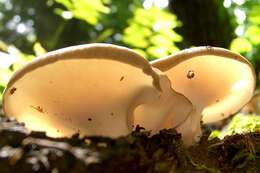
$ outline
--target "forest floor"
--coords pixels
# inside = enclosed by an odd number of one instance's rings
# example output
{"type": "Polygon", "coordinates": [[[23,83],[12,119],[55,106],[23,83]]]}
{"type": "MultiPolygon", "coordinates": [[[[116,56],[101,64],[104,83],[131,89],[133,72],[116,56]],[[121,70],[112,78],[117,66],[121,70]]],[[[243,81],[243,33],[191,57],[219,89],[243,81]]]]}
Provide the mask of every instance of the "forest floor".
{"type": "Polygon", "coordinates": [[[76,134],[70,138],[51,138],[46,136],[44,132],[30,132],[21,124],[12,119],[9,119],[4,116],[0,116],[0,173],[29,173],[33,172],[44,173],[86,173],[84,172],[97,173],[167,173],[260,173],[260,133],[256,132],[239,135],[234,135],[226,137],[222,140],[215,138],[208,141],[208,133],[204,134],[199,143],[189,148],[184,147],[180,135],[173,129],[168,129],[162,130],[159,134],[151,136],[148,132],[139,127],[133,132],[127,136],[115,139],[100,137],[85,137],[81,138],[76,134]]]}

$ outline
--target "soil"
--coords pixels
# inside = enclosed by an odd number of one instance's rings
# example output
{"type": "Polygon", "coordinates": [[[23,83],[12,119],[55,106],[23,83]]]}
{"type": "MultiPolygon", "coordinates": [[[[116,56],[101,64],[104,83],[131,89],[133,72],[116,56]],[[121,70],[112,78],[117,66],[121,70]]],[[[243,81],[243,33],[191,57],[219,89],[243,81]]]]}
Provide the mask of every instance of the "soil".
{"type": "Polygon", "coordinates": [[[51,138],[46,136],[44,132],[29,132],[24,126],[24,124],[18,123],[13,119],[9,119],[2,115],[0,118],[0,173],[30,173],[34,172],[41,173],[81,173],[85,172],[96,173],[176,173],[260,173],[260,133],[257,132],[240,135],[229,136],[222,140],[216,138],[212,140],[208,141],[208,133],[205,133],[198,144],[188,148],[184,147],[181,137],[174,129],[164,129],[158,134],[151,136],[150,133],[140,127],[136,127],[136,130],[127,136],[115,139],[104,137],[92,136],[80,137],[76,134],[70,138],[51,138]]]}

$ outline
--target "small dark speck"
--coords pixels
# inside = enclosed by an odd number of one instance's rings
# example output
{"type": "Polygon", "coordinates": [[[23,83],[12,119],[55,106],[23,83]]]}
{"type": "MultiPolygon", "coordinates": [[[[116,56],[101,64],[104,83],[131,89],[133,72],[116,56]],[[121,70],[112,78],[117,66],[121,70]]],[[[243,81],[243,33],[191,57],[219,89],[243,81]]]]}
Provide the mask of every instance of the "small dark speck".
{"type": "Polygon", "coordinates": [[[112,112],[109,114],[112,116],[115,114],[112,112]]]}
{"type": "Polygon", "coordinates": [[[10,95],[13,95],[17,89],[18,88],[13,87],[10,91],[10,95]]]}
{"type": "Polygon", "coordinates": [[[120,79],[120,81],[124,80],[125,77],[123,75],[120,79]]]}
{"type": "Polygon", "coordinates": [[[92,121],[92,118],[88,118],[88,121],[92,121]]]}
{"type": "Polygon", "coordinates": [[[226,115],[224,113],[220,113],[222,114],[220,115],[224,117],[226,115]]]}
{"type": "Polygon", "coordinates": [[[189,70],[187,73],[187,78],[190,79],[194,78],[195,76],[195,74],[193,70],[189,70]]]}
{"type": "Polygon", "coordinates": [[[33,108],[38,111],[42,113],[44,113],[44,111],[42,107],[38,106],[30,106],[33,108]]]}
{"type": "Polygon", "coordinates": [[[219,102],[221,100],[217,99],[216,102],[219,102]]]}
{"type": "Polygon", "coordinates": [[[60,132],[57,128],[57,132],[59,133],[60,132]]]}
{"type": "Polygon", "coordinates": [[[53,84],[53,81],[49,81],[50,84],[53,84]]]}

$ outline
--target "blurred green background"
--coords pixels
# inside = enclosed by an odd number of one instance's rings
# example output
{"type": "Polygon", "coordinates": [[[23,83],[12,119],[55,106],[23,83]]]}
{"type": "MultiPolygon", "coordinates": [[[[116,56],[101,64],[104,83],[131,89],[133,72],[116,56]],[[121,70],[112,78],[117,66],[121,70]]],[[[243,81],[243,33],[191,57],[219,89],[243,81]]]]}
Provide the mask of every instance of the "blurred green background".
{"type": "Polygon", "coordinates": [[[52,50],[73,45],[98,42],[112,43],[129,47],[135,50],[144,56],[149,60],[162,57],[185,48],[206,45],[224,47],[240,53],[246,57],[253,63],[258,75],[260,68],[260,0],[146,0],[34,0],[0,0],[0,98],[6,84],[12,73],[22,65],[39,55],[52,50]],[[10,54],[8,56],[2,53],[10,54]]]}

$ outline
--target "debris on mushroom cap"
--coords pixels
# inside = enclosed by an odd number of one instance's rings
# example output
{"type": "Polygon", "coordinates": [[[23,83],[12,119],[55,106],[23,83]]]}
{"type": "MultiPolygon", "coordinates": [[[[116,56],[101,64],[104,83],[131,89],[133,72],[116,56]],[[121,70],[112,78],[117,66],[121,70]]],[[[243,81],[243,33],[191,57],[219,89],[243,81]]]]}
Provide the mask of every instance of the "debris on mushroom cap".
{"type": "MultiPolygon", "coordinates": [[[[198,47],[181,51],[178,53],[165,58],[156,60],[151,63],[153,66],[166,73],[171,82],[173,89],[187,97],[192,103],[196,111],[193,112],[194,116],[190,116],[189,119],[182,126],[187,126],[184,128],[189,128],[188,136],[192,134],[196,137],[200,130],[201,114],[203,123],[208,123],[217,121],[227,117],[240,109],[249,101],[253,94],[255,87],[255,75],[253,67],[246,59],[239,55],[221,48],[209,47],[198,47]],[[197,124],[192,125],[189,123],[194,123],[196,121],[197,124]]],[[[178,128],[183,130],[183,127],[178,128]]]]}
{"type": "MultiPolygon", "coordinates": [[[[104,135],[114,137],[128,134],[137,120],[148,129],[152,130],[158,126],[169,113],[176,115],[169,105],[160,105],[160,99],[164,99],[165,87],[171,96],[167,96],[167,100],[174,100],[176,93],[181,99],[178,104],[186,108],[191,108],[191,104],[185,97],[170,90],[170,83],[163,74],[160,74],[153,69],[147,60],[127,48],[105,44],[88,44],[90,45],[75,46],[51,52],[36,59],[15,73],[9,82],[4,94],[3,101],[3,107],[6,115],[15,117],[18,121],[23,122],[30,130],[46,131],[49,136],[57,137],[62,136],[68,136],[78,132],[83,135],[104,135]],[[149,117],[150,104],[159,108],[149,117]],[[142,116],[134,110],[142,104],[142,116]],[[146,121],[153,118],[157,121],[146,121]]],[[[172,118],[176,125],[184,121],[188,115],[188,109],[177,113],[182,112],[182,118],[172,118]]]]}

